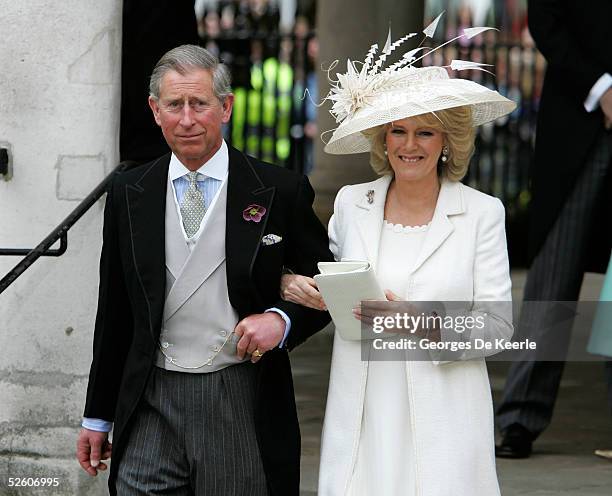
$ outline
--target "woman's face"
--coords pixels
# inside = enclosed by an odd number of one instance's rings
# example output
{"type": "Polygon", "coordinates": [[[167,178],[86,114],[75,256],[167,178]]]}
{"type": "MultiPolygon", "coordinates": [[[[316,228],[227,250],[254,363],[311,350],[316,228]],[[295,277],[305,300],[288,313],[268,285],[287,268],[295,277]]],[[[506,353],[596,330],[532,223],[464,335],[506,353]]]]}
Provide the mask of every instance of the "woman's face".
{"type": "Polygon", "coordinates": [[[422,181],[428,179],[437,180],[437,166],[444,143],[444,135],[442,131],[429,127],[418,122],[413,117],[392,122],[388,127],[385,134],[385,140],[388,159],[393,170],[397,181],[422,181]]]}

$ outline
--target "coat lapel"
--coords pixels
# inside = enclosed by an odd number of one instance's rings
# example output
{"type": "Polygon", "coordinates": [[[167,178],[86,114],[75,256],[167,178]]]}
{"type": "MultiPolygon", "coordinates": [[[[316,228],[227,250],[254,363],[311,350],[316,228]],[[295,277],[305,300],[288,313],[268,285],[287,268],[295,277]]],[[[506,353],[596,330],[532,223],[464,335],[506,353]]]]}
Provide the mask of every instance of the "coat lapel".
{"type": "Polygon", "coordinates": [[[153,328],[154,323],[160,322],[165,298],[165,219],[166,187],[170,155],[168,154],[153,162],[133,184],[126,184],[125,188],[134,266],[146,298],[150,316],[151,325],[150,329],[153,339],[157,340],[158,328],[153,328]]]}
{"type": "Polygon", "coordinates": [[[365,195],[357,200],[356,206],[359,210],[357,225],[368,259],[374,270],[376,270],[384,216],[384,209],[387,192],[393,176],[388,175],[380,178],[372,184],[372,189],[368,190],[365,195]]]}
{"type": "Polygon", "coordinates": [[[267,187],[261,180],[249,158],[240,151],[229,147],[229,169],[226,214],[226,234],[225,239],[228,289],[231,304],[242,314],[247,313],[250,309],[246,307],[252,296],[258,299],[258,293],[254,288],[251,276],[254,262],[260,246],[262,237],[266,227],[275,193],[275,187],[267,187]],[[243,211],[252,204],[264,207],[266,212],[259,222],[247,221],[243,219],[243,211]]]}
{"type": "Polygon", "coordinates": [[[453,231],[454,227],[452,223],[449,219],[449,216],[464,213],[464,209],[463,200],[461,192],[461,183],[457,182],[443,181],[440,190],[436,206],[429,230],[428,230],[419,254],[411,272],[415,272],[434,253],[453,231]]]}

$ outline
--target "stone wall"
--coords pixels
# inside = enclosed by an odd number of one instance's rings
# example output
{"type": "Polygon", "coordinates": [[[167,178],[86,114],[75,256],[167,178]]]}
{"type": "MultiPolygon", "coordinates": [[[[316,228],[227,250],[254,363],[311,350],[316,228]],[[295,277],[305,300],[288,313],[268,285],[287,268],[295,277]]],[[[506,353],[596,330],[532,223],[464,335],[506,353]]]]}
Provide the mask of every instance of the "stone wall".
{"type": "MultiPolygon", "coordinates": [[[[117,163],[121,64],[121,2],[117,0],[12,1],[0,0],[0,25],[2,29],[0,47],[0,146],[10,149],[13,171],[10,181],[0,180],[0,246],[4,248],[34,247],[70,212],[117,163]]],[[[97,267],[100,249],[103,201],[92,208],[68,233],[68,252],[59,258],[42,257],[0,296],[0,494],[93,495],[105,493],[103,476],[93,480],[80,469],[74,456],[76,438],[83,408],[86,383],[90,360],[97,287],[97,267]],[[8,487],[8,477],[57,477],[58,485],[54,487],[8,487]]],[[[0,256],[0,277],[5,275],[21,258],[0,256]]]]}

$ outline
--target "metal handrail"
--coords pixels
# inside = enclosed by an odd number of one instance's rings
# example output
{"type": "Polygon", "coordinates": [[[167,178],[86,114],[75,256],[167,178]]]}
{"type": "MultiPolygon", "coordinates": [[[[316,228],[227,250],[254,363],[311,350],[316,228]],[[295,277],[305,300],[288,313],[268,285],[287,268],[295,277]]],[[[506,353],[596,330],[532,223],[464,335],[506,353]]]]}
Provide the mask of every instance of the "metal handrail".
{"type": "Polygon", "coordinates": [[[103,196],[107,189],[108,185],[115,175],[129,168],[135,162],[122,162],[98,184],[87,197],[83,199],[75,209],[37,246],[32,249],[10,248],[0,248],[0,255],[15,256],[26,256],[11,271],[0,280],[0,294],[5,290],[39,258],[42,256],[60,256],[66,252],[68,244],[67,238],[67,234],[70,228],[103,196]],[[60,247],[56,249],[50,249],[59,239],[60,247]]]}
{"type": "MultiPolygon", "coordinates": [[[[59,239],[60,243],[59,248],[55,249],[50,248],[43,252],[40,256],[51,256],[58,257],[65,253],[67,246],[67,233],[63,233],[59,239]]],[[[0,256],[27,256],[31,252],[36,249],[22,248],[0,248],[0,256]]]]}

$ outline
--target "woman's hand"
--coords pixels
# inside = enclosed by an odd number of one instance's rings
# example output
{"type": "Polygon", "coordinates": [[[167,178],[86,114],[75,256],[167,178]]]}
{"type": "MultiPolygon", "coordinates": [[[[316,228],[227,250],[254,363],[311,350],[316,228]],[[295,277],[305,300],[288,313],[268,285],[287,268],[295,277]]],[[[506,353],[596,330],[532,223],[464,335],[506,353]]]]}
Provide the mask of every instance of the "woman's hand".
{"type": "MultiPolygon", "coordinates": [[[[401,315],[416,316],[422,315],[413,304],[403,300],[390,290],[385,290],[386,301],[371,300],[365,305],[358,304],[353,310],[354,317],[369,326],[374,326],[374,318],[377,317],[383,321],[388,317],[395,319],[401,311],[401,315]],[[387,304],[390,302],[403,302],[401,306],[387,304]]],[[[402,326],[385,326],[384,332],[398,334],[408,334],[416,337],[429,339],[431,341],[440,341],[440,331],[439,327],[425,328],[421,325],[416,328],[412,328],[408,329],[402,326]]],[[[436,312],[431,312],[430,316],[437,316],[436,312]]]]}
{"type": "Polygon", "coordinates": [[[280,293],[283,300],[288,301],[314,309],[325,311],[327,308],[320,293],[317,288],[315,281],[312,278],[296,274],[286,274],[281,277],[281,282],[280,293]]]}
{"type": "Polygon", "coordinates": [[[383,317],[395,315],[396,309],[390,307],[387,303],[390,301],[402,301],[401,298],[390,290],[385,290],[386,300],[371,300],[367,302],[366,308],[363,308],[360,303],[352,310],[355,318],[371,326],[373,323],[373,318],[376,316],[381,316],[383,317]]]}

